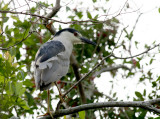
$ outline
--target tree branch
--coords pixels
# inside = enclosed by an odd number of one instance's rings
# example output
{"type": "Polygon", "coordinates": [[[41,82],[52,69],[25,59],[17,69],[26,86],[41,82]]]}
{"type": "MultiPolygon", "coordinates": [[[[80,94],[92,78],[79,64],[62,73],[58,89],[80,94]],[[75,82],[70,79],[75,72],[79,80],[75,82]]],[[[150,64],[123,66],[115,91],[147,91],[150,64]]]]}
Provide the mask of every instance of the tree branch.
{"type": "MultiPolygon", "coordinates": [[[[37,17],[48,20],[52,20],[52,22],[58,22],[64,24],[72,24],[84,22],[90,22],[99,23],[103,23],[107,21],[100,21],[90,20],[92,19],[88,20],[76,21],[69,21],[65,22],[53,19],[50,17],[50,18],[46,16],[47,17],[36,14],[29,13],[23,12],[17,12],[4,10],[0,10],[0,13],[7,13],[16,14],[29,15],[30,16],[37,17]]],[[[54,14],[54,12],[49,14],[48,16],[54,15],[58,12],[57,10],[54,14]]]]}
{"type": "MultiPolygon", "coordinates": [[[[104,21],[100,20],[91,19],[87,20],[81,20],[73,21],[69,21],[63,22],[65,21],[56,20],[50,17],[47,17],[50,16],[54,17],[53,16],[58,12],[58,9],[52,9],[52,12],[54,10],[57,12],[50,13],[47,15],[49,16],[40,16],[42,15],[35,14],[24,12],[20,12],[10,11],[4,10],[0,10],[0,13],[5,13],[18,14],[27,15],[40,18],[49,21],[47,20],[52,20],[52,22],[57,22],[63,24],[76,24],[76,23],[80,24],[90,22],[97,24],[102,24],[107,22],[107,20],[102,20],[104,21]]],[[[111,18],[110,19],[114,18],[120,15],[119,13],[118,15],[114,16],[111,18]]],[[[58,2],[56,2],[57,4],[55,5],[58,5],[58,2]]],[[[133,12],[129,12],[127,13],[131,13],[133,12]]],[[[60,10],[60,5],[59,8],[60,10]]],[[[135,12],[137,11],[132,11],[135,12]]],[[[101,15],[104,16],[106,15],[101,15]]],[[[61,0],[57,0],[59,1],[61,0]]],[[[123,14],[125,14],[124,12],[123,14]]],[[[92,25],[91,23],[90,25],[92,25]]]]}
{"type": "Polygon", "coordinates": [[[86,74],[78,81],[67,91],[66,92],[63,96],[64,97],[66,95],[76,86],[83,80],[96,70],[101,64],[104,60],[112,56],[112,54],[111,54],[107,56],[103,59],[102,60],[99,64],[98,64],[90,71],[86,74]]]}
{"type": "MultiPolygon", "coordinates": [[[[77,61],[74,55],[73,56],[73,52],[70,58],[70,62],[72,63],[70,63],[72,67],[77,81],[78,81],[82,78],[81,77],[79,70],[79,66],[77,61]]],[[[84,89],[82,85],[82,83],[81,81],[78,85],[78,90],[80,95],[81,103],[82,104],[86,104],[87,103],[85,94],[84,89]]],[[[87,117],[85,118],[88,118],[88,114],[87,111],[85,116],[87,117]]]]}
{"type": "Polygon", "coordinates": [[[54,6],[52,10],[52,11],[46,15],[47,18],[51,18],[56,15],[56,14],[59,10],[61,8],[60,4],[60,0],[56,0],[55,8],[54,6]]]}
{"type": "Polygon", "coordinates": [[[149,48],[145,51],[136,55],[128,57],[123,57],[115,56],[113,53],[112,56],[117,59],[128,59],[136,57],[144,54],[147,53],[157,47],[160,46],[160,43],[156,45],[150,48],[149,48]]]}
{"type": "Polygon", "coordinates": [[[48,24],[49,19],[53,18],[52,17],[56,15],[56,14],[60,9],[61,8],[60,4],[60,0],[56,0],[56,4],[55,7],[53,7],[52,11],[45,16],[47,19],[44,19],[43,23],[48,30],[53,34],[57,33],[56,32],[56,31],[53,26],[52,23],[54,22],[52,22],[48,24]]]}
{"type": "MultiPolygon", "coordinates": [[[[156,99],[155,99],[147,101],[115,101],[103,102],[95,103],[85,104],[78,106],[66,109],[61,109],[57,111],[54,114],[53,112],[53,117],[58,117],[71,114],[76,113],[80,111],[92,109],[111,107],[138,107],[151,111],[155,113],[160,114],[160,109],[158,109],[152,106],[154,105],[151,104],[156,104],[160,103],[160,98],[156,99]]],[[[38,119],[43,119],[50,118],[49,114],[48,116],[45,116],[38,119]]]]}
{"type": "Polygon", "coordinates": [[[106,67],[102,67],[100,70],[95,72],[92,76],[92,77],[96,77],[102,73],[104,72],[116,70],[120,68],[127,69],[128,70],[132,70],[130,68],[124,65],[118,65],[116,66],[106,67]]]}
{"type": "MultiPolygon", "coordinates": [[[[72,54],[70,59],[72,68],[73,68],[76,79],[78,82],[81,78],[81,77],[80,73],[78,69],[79,69],[78,63],[74,55],[72,54]]],[[[86,102],[86,99],[83,87],[81,81],[78,85],[80,95],[82,103],[83,104],[87,103],[86,102]]]]}

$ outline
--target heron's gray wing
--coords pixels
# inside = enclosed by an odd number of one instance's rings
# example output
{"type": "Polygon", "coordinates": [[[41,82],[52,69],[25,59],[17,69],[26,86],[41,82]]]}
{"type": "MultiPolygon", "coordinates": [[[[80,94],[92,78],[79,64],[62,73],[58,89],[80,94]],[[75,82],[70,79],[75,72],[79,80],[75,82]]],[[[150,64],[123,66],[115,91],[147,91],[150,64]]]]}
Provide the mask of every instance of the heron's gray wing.
{"type": "Polygon", "coordinates": [[[41,47],[38,52],[36,56],[36,61],[39,59],[40,62],[43,62],[53,57],[54,56],[55,56],[59,53],[65,51],[65,48],[63,44],[59,41],[49,41],[47,42],[41,46],[41,47]]]}

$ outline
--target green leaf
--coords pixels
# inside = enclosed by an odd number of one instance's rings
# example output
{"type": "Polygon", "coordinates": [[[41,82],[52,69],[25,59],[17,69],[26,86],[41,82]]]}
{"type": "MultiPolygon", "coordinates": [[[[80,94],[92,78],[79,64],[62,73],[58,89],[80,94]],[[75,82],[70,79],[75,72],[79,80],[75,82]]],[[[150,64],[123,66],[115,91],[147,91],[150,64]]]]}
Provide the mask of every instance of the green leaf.
{"type": "Polygon", "coordinates": [[[4,81],[4,76],[0,75],[0,83],[3,83],[4,81]]]}
{"type": "Polygon", "coordinates": [[[12,86],[11,82],[8,82],[6,89],[6,93],[10,96],[14,93],[12,90],[11,84],[12,86]]]}
{"type": "Polygon", "coordinates": [[[144,100],[142,94],[140,92],[136,91],[135,94],[140,100],[144,100]]]}
{"type": "Polygon", "coordinates": [[[97,19],[99,15],[98,14],[93,18],[96,19],[97,19]]]}
{"type": "Polygon", "coordinates": [[[85,119],[85,111],[81,111],[79,112],[78,112],[80,119],[85,119]]]}
{"type": "Polygon", "coordinates": [[[23,87],[19,92],[19,96],[23,95],[25,93],[26,89],[26,88],[23,87]]]}
{"type": "Polygon", "coordinates": [[[11,56],[15,56],[16,54],[16,48],[12,47],[11,49],[10,47],[10,52],[11,56]]]}
{"type": "Polygon", "coordinates": [[[76,13],[79,18],[81,19],[83,16],[82,12],[78,12],[76,13]]]}
{"type": "Polygon", "coordinates": [[[23,81],[23,85],[24,85],[28,87],[32,87],[34,85],[31,81],[30,79],[25,79],[24,83],[23,81]]]}
{"type": "Polygon", "coordinates": [[[116,91],[113,95],[113,97],[116,97],[116,93],[117,95],[116,91]]]}
{"type": "Polygon", "coordinates": [[[32,95],[30,94],[32,93],[25,92],[26,98],[27,96],[28,104],[28,105],[32,106],[34,102],[34,99],[32,95]]]}
{"type": "Polygon", "coordinates": [[[12,19],[16,20],[20,20],[19,19],[17,16],[13,15],[11,15],[12,19]]]}
{"type": "Polygon", "coordinates": [[[36,9],[35,7],[32,7],[30,10],[31,13],[35,13],[36,9]]]}
{"type": "Polygon", "coordinates": [[[151,59],[150,62],[151,65],[155,59],[151,59]]]}
{"type": "Polygon", "coordinates": [[[136,65],[140,70],[140,64],[137,60],[136,65]]]}
{"type": "Polygon", "coordinates": [[[146,109],[145,111],[144,109],[139,116],[138,118],[140,119],[144,119],[147,113],[146,109]]]}
{"type": "Polygon", "coordinates": [[[7,22],[9,18],[10,17],[5,17],[1,20],[3,20],[3,22],[7,22]]]}
{"type": "Polygon", "coordinates": [[[146,96],[146,89],[144,89],[143,96],[146,96]]]}
{"type": "Polygon", "coordinates": [[[66,11],[70,11],[70,7],[66,6],[66,11]]]}
{"type": "Polygon", "coordinates": [[[138,46],[139,42],[137,41],[135,41],[135,45],[138,50],[138,46]]]}
{"type": "Polygon", "coordinates": [[[159,81],[160,81],[160,76],[159,76],[156,81],[156,82],[159,81]]]}
{"type": "Polygon", "coordinates": [[[154,81],[153,83],[152,81],[152,87],[156,87],[157,85],[158,84],[154,81]]]}
{"type": "Polygon", "coordinates": [[[30,109],[26,101],[21,99],[20,98],[20,103],[19,103],[21,107],[25,109],[25,110],[29,110],[30,109]]]}
{"type": "Polygon", "coordinates": [[[3,10],[7,10],[8,8],[8,3],[6,4],[5,5],[2,9],[3,10]]]}
{"type": "Polygon", "coordinates": [[[20,80],[24,80],[24,72],[21,70],[20,69],[17,75],[17,79],[20,80]]]}
{"type": "Polygon", "coordinates": [[[18,84],[17,82],[15,86],[16,90],[15,91],[16,95],[21,96],[23,93],[24,95],[25,89],[23,86],[23,83],[22,82],[18,82],[18,84]]]}
{"type": "Polygon", "coordinates": [[[87,12],[87,17],[90,19],[92,19],[92,17],[90,13],[91,12],[87,12]]]}
{"type": "Polygon", "coordinates": [[[158,10],[160,14],[160,7],[158,10]]]}

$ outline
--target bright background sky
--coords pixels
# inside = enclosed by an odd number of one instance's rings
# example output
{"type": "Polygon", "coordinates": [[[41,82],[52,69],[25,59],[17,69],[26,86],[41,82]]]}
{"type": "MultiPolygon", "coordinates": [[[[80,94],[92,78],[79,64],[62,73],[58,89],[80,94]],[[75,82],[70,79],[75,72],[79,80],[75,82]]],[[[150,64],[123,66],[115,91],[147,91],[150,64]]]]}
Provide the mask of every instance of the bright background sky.
{"type": "MultiPolygon", "coordinates": [[[[143,13],[139,20],[134,33],[133,41],[135,40],[140,42],[139,49],[132,48],[132,54],[134,55],[144,51],[146,50],[143,48],[144,44],[152,45],[152,42],[155,41],[158,43],[160,43],[160,31],[159,33],[160,25],[160,12],[159,14],[158,9],[160,6],[160,0],[130,0],[128,1],[130,6],[133,11],[137,9],[139,9],[139,12],[135,12],[128,14],[124,14],[120,16],[118,16],[119,19],[122,24],[121,27],[124,28],[125,26],[129,26],[126,28],[131,31],[134,25],[139,14],[139,13],[143,13]]],[[[150,84],[146,82],[147,85],[139,84],[137,85],[139,79],[139,75],[137,74],[136,76],[131,79],[119,79],[117,76],[114,80],[114,89],[118,94],[117,96],[121,99],[127,99],[126,95],[134,95],[135,90],[140,90],[138,91],[143,92],[143,89],[147,88],[151,88],[151,86],[150,84]],[[123,88],[126,87],[125,89],[123,88]]],[[[98,87],[100,91],[105,93],[107,96],[109,90],[103,87],[107,87],[108,89],[111,87],[111,83],[109,83],[109,79],[111,78],[109,73],[103,73],[101,77],[96,79],[95,82],[96,86],[98,87]]],[[[125,3],[126,0],[110,0],[109,4],[110,3],[112,5],[111,10],[116,11],[120,8],[118,7],[121,6],[125,3]]],[[[156,74],[153,75],[157,75],[159,73],[160,61],[160,56],[156,58],[156,62],[151,66],[155,72],[154,73],[156,74]]],[[[160,92],[157,91],[157,93],[160,93],[160,92]]],[[[156,50],[151,51],[152,52],[156,50]]]]}

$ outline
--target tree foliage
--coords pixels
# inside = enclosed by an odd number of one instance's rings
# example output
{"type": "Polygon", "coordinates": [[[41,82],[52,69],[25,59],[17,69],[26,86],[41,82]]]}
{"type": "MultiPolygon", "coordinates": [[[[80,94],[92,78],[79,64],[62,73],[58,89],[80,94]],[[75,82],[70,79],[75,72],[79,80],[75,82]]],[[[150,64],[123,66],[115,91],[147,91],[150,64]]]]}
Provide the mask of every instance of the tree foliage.
{"type": "MultiPolygon", "coordinates": [[[[151,99],[156,99],[160,98],[157,92],[159,89],[160,77],[153,72],[152,65],[160,51],[156,42],[150,45],[144,45],[146,51],[134,56],[133,57],[131,47],[135,47],[137,49],[141,49],[139,46],[139,42],[132,39],[134,35],[135,26],[130,32],[126,27],[122,29],[119,28],[120,22],[116,17],[121,14],[122,8],[117,15],[108,18],[108,10],[104,7],[94,7],[100,3],[96,0],[92,1],[93,6],[91,7],[80,7],[76,8],[76,5],[83,5],[83,3],[75,4],[74,8],[69,4],[64,5],[53,18],[45,18],[45,15],[51,12],[55,5],[54,3],[28,0],[29,1],[23,1],[25,6],[18,4],[13,0],[8,2],[2,1],[0,4],[1,19],[0,24],[0,88],[0,118],[8,118],[15,116],[25,118],[29,115],[33,118],[37,115],[45,113],[46,108],[45,103],[46,105],[47,91],[40,92],[35,90],[35,87],[33,75],[33,68],[35,55],[39,47],[48,40],[52,39],[54,34],[48,30],[52,24],[57,31],[67,26],[77,30],[86,37],[97,43],[96,47],[85,44],[76,45],[72,54],[74,57],[76,62],[71,62],[70,68],[68,74],[59,81],[58,84],[63,92],[67,91],[77,80],[76,76],[78,72],[79,78],[80,78],[90,71],[93,70],[96,65],[100,63],[100,65],[87,77],[77,86],[76,86],[67,94],[66,104],[70,107],[75,107],[80,105],[99,102],[99,100],[103,98],[107,101],[118,101],[117,93],[110,89],[110,92],[107,96],[98,90],[94,82],[95,79],[100,77],[103,72],[109,72],[112,77],[110,81],[111,85],[114,86],[114,81],[117,76],[121,78],[121,80],[134,78],[139,73],[138,83],[144,83],[147,81],[152,86],[152,90],[145,89],[142,91],[135,91],[135,95],[132,101],[143,101],[151,99]],[[153,54],[148,53],[153,49],[157,49],[153,54]],[[48,20],[48,24],[45,24],[44,20],[48,20]],[[83,88],[79,88],[81,84],[83,88]],[[77,72],[74,71],[78,68],[77,72]],[[20,10],[24,8],[24,11],[20,10]]],[[[157,113],[151,113],[152,110],[133,107],[117,107],[119,108],[111,107],[101,108],[89,110],[87,112],[83,111],[72,114],[72,117],[78,117],[81,119],[90,117],[91,118],[110,118],[108,119],[118,118],[122,119],[147,118],[153,119],[152,115],[157,116],[157,113]]],[[[51,91],[51,105],[56,105],[52,103],[53,100],[59,100],[59,95],[52,90],[51,91]]],[[[158,103],[153,106],[157,109],[159,109],[160,105],[158,103]]],[[[60,109],[66,108],[61,104],[60,109]]],[[[103,1],[105,5],[109,1],[103,1]]],[[[136,27],[139,18],[135,22],[136,27]]],[[[129,94],[128,98],[130,98],[129,94]]],[[[65,114],[64,118],[66,118],[65,114]]]]}

